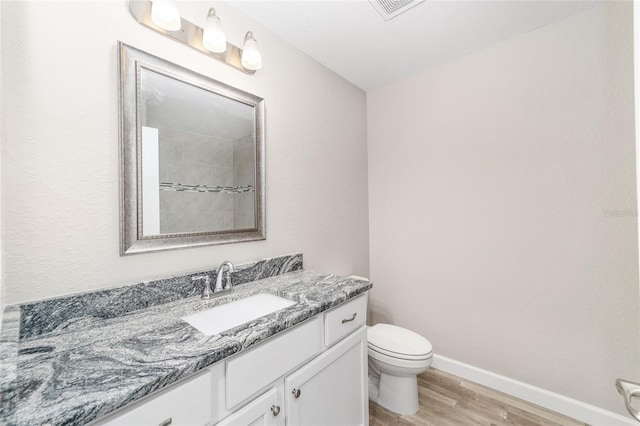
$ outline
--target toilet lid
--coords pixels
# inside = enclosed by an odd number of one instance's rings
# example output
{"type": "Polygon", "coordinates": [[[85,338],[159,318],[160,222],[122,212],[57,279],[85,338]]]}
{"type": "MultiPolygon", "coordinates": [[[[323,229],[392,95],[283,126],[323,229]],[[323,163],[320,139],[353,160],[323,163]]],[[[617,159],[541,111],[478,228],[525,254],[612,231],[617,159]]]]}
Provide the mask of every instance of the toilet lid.
{"type": "Polygon", "coordinates": [[[416,333],[401,327],[388,324],[378,324],[368,328],[367,333],[368,344],[374,349],[378,348],[381,352],[416,357],[423,357],[432,353],[432,345],[428,340],[416,333]]]}

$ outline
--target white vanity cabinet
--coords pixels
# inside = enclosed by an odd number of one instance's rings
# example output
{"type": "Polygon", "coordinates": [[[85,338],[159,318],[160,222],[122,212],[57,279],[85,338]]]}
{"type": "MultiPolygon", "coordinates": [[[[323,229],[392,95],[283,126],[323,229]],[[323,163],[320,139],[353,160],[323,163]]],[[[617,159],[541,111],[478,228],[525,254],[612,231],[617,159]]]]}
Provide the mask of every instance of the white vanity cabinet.
{"type": "Polygon", "coordinates": [[[286,413],[288,426],[364,425],[368,424],[368,405],[364,402],[368,401],[367,386],[367,359],[366,330],[363,326],[358,330],[307,364],[285,378],[286,413]]]}
{"type": "Polygon", "coordinates": [[[323,351],[322,338],[322,319],[316,316],[303,324],[286,331],[280,336],[226,361],[226,409],[235,410],[238,406],[258,392],[280,379],[289,372],[313,358],[323,351]]]}
{"type": "Polygon", "coordinates": [[[215,364],[193,377],[149,396],[104,419],[92,424],[103,426],[134,425],[139,426],[213,426],[311,426],[315,425],[368,426],[367,351],[365,319],[366,315],[367,297],[365,293],[333,309],[318,315],[249,350],[215,364]]]}
{"type": "Polygon", "coordinates": [[[227,408],[235,411],[217,425],[247,425],[326,426],[330,425],[349,426],[368,426],[367,340],[365,323],[366,317],[367,295],[363,294],[288,331],[281,336],[227,361],[226,368],[227,408]],[[253,404],[261,400],[268,392],[247,403],[237,411],[234,406],[244,397],[251,395],[258,391],[261,383],[266,384],[271,378],[270,386],[284,391],[284,402],[273,403],[280,408],[276,416],[268,412],[272,405],[264,404],[255,413],[278,418],[269,420],[284,423],[267,423],[263,417],[256,423],[252,423],[253,416],[239,418],[239,414],[248,408],[253,414],[253,404]]]}

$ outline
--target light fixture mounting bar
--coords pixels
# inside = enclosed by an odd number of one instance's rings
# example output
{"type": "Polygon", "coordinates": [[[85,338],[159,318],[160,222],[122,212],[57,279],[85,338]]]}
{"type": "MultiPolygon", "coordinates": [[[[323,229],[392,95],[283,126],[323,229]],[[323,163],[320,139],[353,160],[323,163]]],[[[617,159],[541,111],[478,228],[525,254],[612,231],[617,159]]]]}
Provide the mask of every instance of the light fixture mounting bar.
{"type": "Polygon", "coordinates": [[[244,73],[252,75],[257,71],[244,68],[241,61],[242,55],[242,49],[228,42],[226,51],[223,53],[214,53],[206,50],[202,44],[202,37],[203,29],[188,20],[181,18],[181,29],[174,31],[168,31],[156,25],[151,18],[151,13],[152,1],[139,1],[133,0],[129,2],[129,10],[133,17],[142,25],[169,38],[188,46],[210,57],[218,60],[244,73]]]}

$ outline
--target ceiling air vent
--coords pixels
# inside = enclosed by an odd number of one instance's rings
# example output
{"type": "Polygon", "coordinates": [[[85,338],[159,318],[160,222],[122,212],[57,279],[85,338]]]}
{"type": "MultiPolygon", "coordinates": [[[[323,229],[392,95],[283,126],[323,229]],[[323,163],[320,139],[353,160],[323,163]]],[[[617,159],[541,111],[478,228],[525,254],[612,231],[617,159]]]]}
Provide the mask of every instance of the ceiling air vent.
{"type": "Polygon", "coordinates": [[[425,0],[368,0],[372,5],[378,12],[383,19],[387,21],[395,17],[413,7],[423,2],[425,0]]]}

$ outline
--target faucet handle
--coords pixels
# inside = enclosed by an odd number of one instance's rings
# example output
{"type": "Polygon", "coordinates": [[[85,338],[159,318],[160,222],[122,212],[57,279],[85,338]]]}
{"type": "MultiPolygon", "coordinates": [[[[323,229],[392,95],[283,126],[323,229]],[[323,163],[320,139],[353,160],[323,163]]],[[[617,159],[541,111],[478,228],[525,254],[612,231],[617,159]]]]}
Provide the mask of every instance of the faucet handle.
{"type": "Polygon", "coordinates": [[[233,288],[232,277],[231,272],[232,274],[233,270],[227,269],[227,270],[225,273],[225,277],[226,283],[225,290],[230,290],[233,288]]]}
{"type": "Polygon", "coordinates": [[[226,265],[226,270],[224,276],[226,283],[225,289],[230,291],[233,287],[232,280],[232,275],[235,271],[235,269],[233,263],[229,261],[226,261],[222,263],[221,267],[222,269],[222,266],[226,265]]]}
{"type": "Polygon", "coordinates": [[[200,276],[195,276],[191,278],[192,282],[196,281],[203,280],[205,281],[203,290],[201,294],[201,299],[209,299],[210,297],[210,277],[207,275],[198,275],[200,276]]]}

